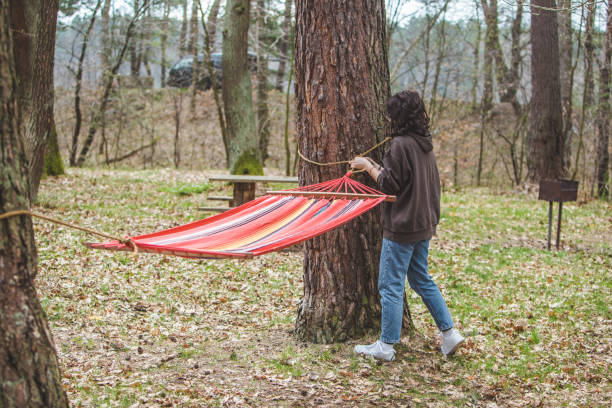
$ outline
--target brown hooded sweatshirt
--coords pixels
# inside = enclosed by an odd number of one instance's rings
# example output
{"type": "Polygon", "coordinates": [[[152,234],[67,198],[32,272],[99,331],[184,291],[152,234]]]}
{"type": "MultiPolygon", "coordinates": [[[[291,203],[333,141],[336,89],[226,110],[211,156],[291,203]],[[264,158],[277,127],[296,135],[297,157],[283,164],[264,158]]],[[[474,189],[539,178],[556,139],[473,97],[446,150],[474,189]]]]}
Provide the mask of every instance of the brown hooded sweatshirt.
{"type": "Polygon", "coordinates": [[[383,202],[383,237],[396,242],[409,243],[429,239],[435,234],[440,215],[440,184],[438,170],[433,149],[432,138],[430,134],[422,135],[415,133],[408,133],[393,138],[390,146],[383,157],[383,164],[384,168],[378,177],[377,182],[380,190],[386,194],[398,196],[396,202],[383,202]]]}

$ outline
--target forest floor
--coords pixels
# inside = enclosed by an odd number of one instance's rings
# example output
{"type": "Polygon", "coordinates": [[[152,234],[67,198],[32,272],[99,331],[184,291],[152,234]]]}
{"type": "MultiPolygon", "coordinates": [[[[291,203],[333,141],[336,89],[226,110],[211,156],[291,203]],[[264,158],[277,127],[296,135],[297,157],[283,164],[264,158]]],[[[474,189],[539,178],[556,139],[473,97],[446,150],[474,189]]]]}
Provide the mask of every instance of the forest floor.
{"type": "MultiPolygon", "coordinates": [[[[410,291],[408,296],[418,335],[403,339],[394,363],[381,363],[352,354],[354,344],[375,341],[376,335],[340,344],[322,345],[300,342],[292,334],[296,312],[302,293],[302,255],[300,251],[274,253],[251,260],[190,260],[182,258],[87,250],[80,242],[95,239],[80,232],[35,221],[39,258],[38,290],[52,329],[63,372],[63,382],[73,406],[187,406],[263,407],[268,406],[416,406],[439,407],[450,406],[505,407],[610,406],[612,402],[612,203],[599,201],[569,203],[564,206],[562,251],[546,251],[547,204],[528,191],[501,192],[471,188],[443,193],[441,222],[430,253],[430,271],[444,293],[459,330],[468,338],[463,348],[453,358],[445,358],[437,351],[439,344],[436,329],[422,302],[410,291]]],[[[141,234],[178,225],[207,216],[196,207],[214,204],[206,201],[206,193],[228,193],[225,184],[208,184],[202,171],[70,169],[67,176],[43,180],[36,211],[118,236],[141,234]]]]}

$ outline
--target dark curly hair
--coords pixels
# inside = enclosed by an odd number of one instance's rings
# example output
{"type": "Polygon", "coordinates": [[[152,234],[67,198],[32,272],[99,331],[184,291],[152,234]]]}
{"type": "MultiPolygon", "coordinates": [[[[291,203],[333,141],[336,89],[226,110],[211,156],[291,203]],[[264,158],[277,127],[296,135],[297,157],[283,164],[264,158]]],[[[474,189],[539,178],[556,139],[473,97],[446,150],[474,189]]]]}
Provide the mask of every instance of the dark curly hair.
{"type": "Polygon", "coordinates": [[[404,90],[392,96],[387,103],[387,110],[391,120],[394,135],[402,135],[411,132],[417,133],[426,136],[430,135],[429,124],[429,118],[423,101],[417,92],[412,90],[404,90]]]}

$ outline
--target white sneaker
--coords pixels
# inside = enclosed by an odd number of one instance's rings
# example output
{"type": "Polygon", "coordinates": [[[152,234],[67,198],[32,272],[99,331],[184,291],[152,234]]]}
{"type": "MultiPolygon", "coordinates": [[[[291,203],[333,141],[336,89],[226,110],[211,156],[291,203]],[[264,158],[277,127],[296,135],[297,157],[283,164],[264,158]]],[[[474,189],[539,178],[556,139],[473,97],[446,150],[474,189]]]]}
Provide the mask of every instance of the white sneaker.
{"type": "Polygon", "coordinates": [[[395,358],[395,351],[392,345],[387,344],[378,340],[374,343],[369,345],[359,345],[355,346],[354,351],[357,354],[361,354],[388,361],[393,361],[395,358]]]}
{"type": "Polygon", "coordinates": [[[456,330],[453,328],[442,333],[442,340],[441,351],[443,355],[448,356],[452,356],[457,350],[465,340],[463,336],[456,330]]]}

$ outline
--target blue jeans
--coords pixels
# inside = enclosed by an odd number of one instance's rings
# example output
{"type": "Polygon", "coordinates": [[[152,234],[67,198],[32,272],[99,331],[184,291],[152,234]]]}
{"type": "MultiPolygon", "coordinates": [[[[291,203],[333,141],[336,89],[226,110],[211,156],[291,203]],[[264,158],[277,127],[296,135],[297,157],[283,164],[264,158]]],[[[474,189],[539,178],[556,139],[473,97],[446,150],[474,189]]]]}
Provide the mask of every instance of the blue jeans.
{"type": "Polygon", "coordinates": [[[400,243],[383,238],[380,260],[378,287],[381,298],[382,316],[382,329],[380,340],[391,344],[399,342],[402,323],[403,309],[403,296],[405,292],[405,281],[407,275],[410,286],[422,299],[440,330],[446,330],[453,327],[453,322],[445,301],[438,287],[428,273],[428,256],[429,240],[412,243],[400,243]]]}

